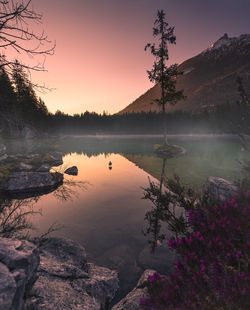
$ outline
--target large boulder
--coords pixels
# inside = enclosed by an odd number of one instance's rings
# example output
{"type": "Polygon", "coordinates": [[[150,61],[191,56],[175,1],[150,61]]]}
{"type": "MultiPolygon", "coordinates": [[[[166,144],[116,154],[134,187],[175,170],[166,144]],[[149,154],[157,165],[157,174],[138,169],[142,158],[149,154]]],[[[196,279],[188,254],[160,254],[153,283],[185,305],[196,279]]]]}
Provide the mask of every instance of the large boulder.
{"type": "Polygon", "coordinates": [[[231,182],[222,178],[216,177],[209,177],[206,182],[204,187],[209,197],[212,201],[219,202],[223,202],[232,197],[236,196],[239,190],[238,186],[231,182]]]}
{"type": "Polygon", "coordinates": [[[148,297],[148,293],[146,284],[148,277],[156,272],[155,270],[154,270],[149,269],[145,270],[138,282],[135,288],[124,298],[117,304],[113,307],[112,306],[112,310],[138,310],[142,307],[140,307],[140,303],[141,299],[148,297]]]}
{"type": "Polygon", "coordinates": [[[27,241],[16,240],[3,238],[0,238],[0,310],[18,310],[23,308],[25,298],[37,278],[37,270],[39,263],[39,252],[34,244],[27,241]]]}
{"type": "Polygon", "coordinates": [[[9,176],[7,181],[3,182],[0,186],[1,190],[8,194],[16,194],[33,193],[35,194],[50,191],[55,189],[63,183],[63,175],[59,173],[41,172],[31,172],[24,171],[20,172],[11,172],[9,176]]]}
{"type": "Polygon", "coordinates": [[[73,310],[77,309],[96,310],[104,309],[109,301],[113,298],[118,287],[118,276],[116,271],[94,265],[87,262],[86,255],[84,248],[77,243],[67,239],[55,238],[51,238],[40,246],[40,254],[41,262],[39,270],[39,277],[34,286],[32,296],[27,300],[25,309],[30,310],[36,309],[37,310],[47,309],[60,310],[69,309],[73,310]]]}

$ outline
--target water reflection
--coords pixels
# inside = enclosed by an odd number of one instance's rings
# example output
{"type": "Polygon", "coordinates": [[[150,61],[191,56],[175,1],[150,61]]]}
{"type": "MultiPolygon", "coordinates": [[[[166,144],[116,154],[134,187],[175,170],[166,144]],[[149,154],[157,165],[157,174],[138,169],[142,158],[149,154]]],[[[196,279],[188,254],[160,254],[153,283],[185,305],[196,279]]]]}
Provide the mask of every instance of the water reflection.
{"type": "Polygon", "coordinates": [[[61,202],[71,201],[72,202],[77,196],[78,198],[79,192],[81,192],[87,190],[89,185],[91,185],[86,181],[76,181],[72,179],[66,179],[61,186],[60,186],[55,190],[53,191],[53,195],[55,198],[61,202]]]}
{"type": "Polygon", "coordinates": [[[147,225],[143,233],[147,238],[152,253],[154,253],[157,247],[162,246],[163,242],[167,236],[168,237],[173,234],[177,237],[180,234],[184,234],[188,229],[186,218],[186,211],[196,199],[194,192],[190,189],[186,190],[184,186],[181,185],[179,176],[175,175],[174,178],[169,180],[165,178],[167,160],[172,160],[162,156],[162,168],[159,183],[149,180],[149,186],[144,189],[144,199],[151,201],[152,207],[150,211],[146,212],[145,219],[147,225]],[[163,231],[162,225],[167,226],[167,231],[163,231]]]}
{"type": "MultiPolygon", "coordinates": [[[[43,212],[42,208],[37,208],[38,203],[43,195],[31,197],[27,197],[22,199],[20,195],[16,199],[7,197],[2,194],[0,196],[0,236],[8,238],[14,237],[21,238],[29,238],[31,230],[36,230],[36,227],[33,223],[33,217],[38,216],[42,216],[43,212]]],[[[53,196],[60,202],[73,201],[78,195],[79,191],[87,190],[88,182],[70,180],[66,180],[64,183],[52,192],[53,196]]],[[[50,234],[63,228],[64,226],[59,223],[54,222],[39,238],[43,238],[50,234]]]]}
{"type": "MultiPolygon", "coordinates": [[[[161,234],[167,236],[172,233],[161,222],[166,216],[157,217],[157,208],[153,207],[150,199],[142,199],[142,188],[149,188],[148,176],[150,179],[154,195],[150,196],[159,204],[159,193],[162,193],[161,199],[170,199],[165,193],[167,180],[177,174],[186,182],[192,185],[201,184],[210,174],[230,179],[239,177],[239,163],[234,160],[248,155],[240,151],[241,146],[237,142],[229,140],[187,140],[183,139],[175,143],[184,146],[188,151],[186,156],[165,161],[155,156],[153,152],[153,146],[159,140],[150,138],[130,139],[69,138],[57,142],[57,150],[64,154],[64,164],[68,167],[76,165],[79,171],[79,175],[73,178],[73,185],[69,190],[71,177],[65,176],[65,184],[53,192],[40,197],[36,204],[37,210],[42,209],[43,217],[33,215],[32,223],[37,229],[36,234],[44,234],[55,222],[67,228],[55,232],[56,236],[70,238],[83,245],[89,255],[89,259],[100,265],[119,270],[122,296],[134,286],[144,269],[149,268],[156,269],[163,273],[168,272],[173,260],[164,242],[161,246],[157,247],[154,256],[150,252],[145,236],[141,233],[142,229],[146,232],[149,222],[144,220],[145,214],[152,220],[150,235],[152,246],[161,243],[161,234]],[[74,186],[74,182],[80,182],[79,186],[74,186]]],[[[178,220],[181,215],[182,211],[174,204],[171,210],[178,220]]]]}
{"type": "Polygon", "coordinates": [[[27,237],[30,230],[34,229],[34,225],[32,223],[32,216],[41,215],[42,211],[36,208],[36,204],[40,198],[38,197],[26,199],[16,200],[9,199],[1,196],[0,199],[0,236],[8,238],[15,237],[27,237]]]}

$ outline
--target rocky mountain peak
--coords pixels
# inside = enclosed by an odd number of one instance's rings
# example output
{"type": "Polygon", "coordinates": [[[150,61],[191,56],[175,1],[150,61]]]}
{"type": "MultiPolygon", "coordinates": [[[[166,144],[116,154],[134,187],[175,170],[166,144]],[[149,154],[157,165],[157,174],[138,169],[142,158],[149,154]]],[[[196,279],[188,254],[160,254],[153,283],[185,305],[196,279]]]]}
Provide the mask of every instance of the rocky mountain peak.
{"type": "Polygon", "coordinates": [[[247,44],[248,46],[250,43],[250,35],[248,34],[243,34],[237,37],[229,37],[229,36],[226,32],[225,34],[212,44],[209,48],[204,51],[205,54],[208,53],[222,51],[220,50],[225,51],[241,46],[241,47],[247,44]]]}

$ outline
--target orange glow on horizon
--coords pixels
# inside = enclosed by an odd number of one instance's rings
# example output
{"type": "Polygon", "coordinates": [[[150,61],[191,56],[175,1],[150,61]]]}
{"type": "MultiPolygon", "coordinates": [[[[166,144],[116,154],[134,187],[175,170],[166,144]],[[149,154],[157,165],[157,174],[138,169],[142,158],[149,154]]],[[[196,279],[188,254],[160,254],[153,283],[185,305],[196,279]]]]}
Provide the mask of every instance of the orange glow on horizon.
{"type": "Polygon", "coordinates": [[[75,0],[71,1],[57,0],[33,0],[35,10],[44,14],[43,25],[36,25],[39,29],[43,27],[50,40],[56,40],[56,48],[54,56],[47,57],[45,65],[48,72],[31,74],[35,83],[44,84],[54,90],[45,94],[39,94],[45,102],[50,112],[60,110],[70,114],[83,113],[87,110],[101,113],[105,110],[112,114],[120,111],[154,85],[148,81],[146,70],[152,68],[153,60],[151,55],[143,50],[146,42],[152,42],[152,28],[157,9],[162,7],[163,2],[168,8],[167,19],[171,25],[176,25],[177,45],[170,48],[170,63],[179,63],[197,54],[209,46],[225,32],[223,23],[220,29],[213,30],[209,29],[207,24],[202,24],[203,18],[190,10],[188,6],[182,11],[179,4],[174,4],[170,1],[157,0],[153,3],[139,0],[135,4],[133,0],[127,2],[110,0],[105,2],[100,0],[86,1],[75,0]],[[198,19],[193,19],[192,14],[196,14],[198,19]]]}

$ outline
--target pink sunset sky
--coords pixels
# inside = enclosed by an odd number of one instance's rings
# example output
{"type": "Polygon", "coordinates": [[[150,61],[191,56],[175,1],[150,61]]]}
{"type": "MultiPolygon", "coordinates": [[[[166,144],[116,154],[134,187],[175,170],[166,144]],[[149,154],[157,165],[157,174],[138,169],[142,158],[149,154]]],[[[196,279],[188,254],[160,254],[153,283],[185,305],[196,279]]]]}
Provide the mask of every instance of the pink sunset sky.
{"type": "Polygon", "coordinates": [[[249,17],[250,5],[249,1],[241,0],[213,0],[209,1],[195,0],[186,1],[180,0],[130,0],[124,1],[116,0],[33,0],[34,9],[38,12],[43,14],[43,24],[35,27],[45,30],[51,40],[56,40],[56,48],[54,56],[47,57],[45,65],[48,72],[34,73],[32,77],[34,81],[55,89],[45,94],[40,94],[51,112],[58,110],[71,114],[88,111],[116,113],[134,100],[149,88],[153,86],[148,80],[146,70],[151,68],[153,61],[152,56],[144,51],[145,44],[152,41],[152,28],[156,15],[157,9],[165,9],[170,25],[176,26],[177,45],[170,49],[170,63],[180,63],[205,49],[226,32],[231,36],[234,36],[249,32],[250,26],[249,17]]]}

